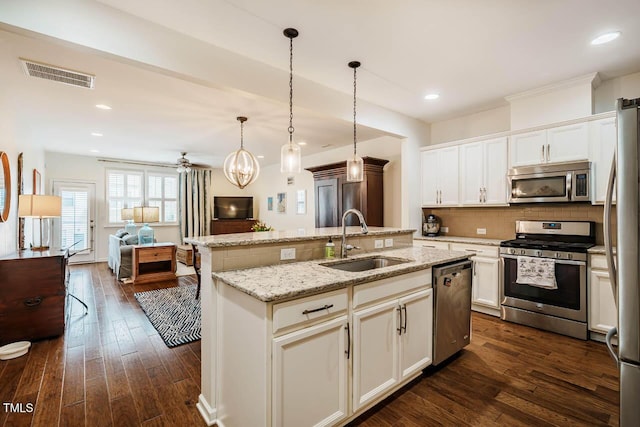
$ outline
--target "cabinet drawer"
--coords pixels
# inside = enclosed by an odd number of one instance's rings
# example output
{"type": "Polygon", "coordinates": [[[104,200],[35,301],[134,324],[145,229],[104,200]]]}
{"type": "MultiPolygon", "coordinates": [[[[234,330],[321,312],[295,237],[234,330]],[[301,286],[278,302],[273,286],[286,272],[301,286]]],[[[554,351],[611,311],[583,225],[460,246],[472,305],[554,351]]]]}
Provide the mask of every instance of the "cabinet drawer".
{"type": "Polygon", "coordinates": [[[427,269],[367,283],[360,285],[354,286],[353,305],[354,309],[367,305],[405,294],[423,288],[432,288],[432,269],[427,269]]]}
{"type": "Polygon", "coordinates": [[[172,258],[172,254],[174,249],[170,247],[166,247],[164,248],[142,249],[143,250],[137,249],[138,255],[138,259],[139,263],[154,262],[156,261],[169,260],[172,258]]]}
{"type": "Polygon", "coordinates": [[[51,337],[62,335],[64,332],[64,319],[65,295],[60,296],[48,296],[42,297],[39,301],[34,298],[27,301],[30,305],[28,306],[21,302],[5,309],[0,310],[0,345],[23,340],[27,340],[31,341],[51,337]]]}
{"type": "Polygon", "coordinates": [[[608,270],[608,266],[607,262],[606,257],[605,255],[596,254],[594,255],[590,255],[589,258],[589,264],[592,269],[595,269],[608,270]]]}
{"type": "Polygon", "coordinates": [[[414,240],[414,246],[420,246],[428,248],[438,249],[445,250],[449,250],[449,243],[447,242],[428,240],[414,240]]]}
{"type": "Polygon", "coordinates": [[[290,330],[294,327],[300,327],[318,320],[326,320],[346,313],[348,308],[348,297],[347,288],[339,290],[325,293],[283,303],[273,305],[273,334],[280,333],[285,330],[290,330]]]}
{"type": "Polygon", "coordinates": [[[451,251],[474,252],[479,256],[498,258],[499,254],[499,247],[486,245],[465,244],[459,243],[451,243],[451,251]]]}

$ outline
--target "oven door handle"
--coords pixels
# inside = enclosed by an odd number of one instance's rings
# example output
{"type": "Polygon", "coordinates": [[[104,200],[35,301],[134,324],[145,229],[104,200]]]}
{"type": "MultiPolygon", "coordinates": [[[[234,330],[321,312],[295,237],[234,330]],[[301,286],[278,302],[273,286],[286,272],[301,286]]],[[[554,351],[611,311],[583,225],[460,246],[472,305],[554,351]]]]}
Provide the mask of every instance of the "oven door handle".
{"type": "MultiPolygon", "coordinates": [[[[585,261],[572,260],[556,259],[552,259],[554,260],[556,264],[577,265],[586,265],[585,261]]],[[[500,256],[503,258],[516,259],[520,256],[518,255],[513,255],[501,254],[500,256]]],[[[547,259],[551,259],[553,258],[544,257],[540,257],[539,258],[547,259]]]]}

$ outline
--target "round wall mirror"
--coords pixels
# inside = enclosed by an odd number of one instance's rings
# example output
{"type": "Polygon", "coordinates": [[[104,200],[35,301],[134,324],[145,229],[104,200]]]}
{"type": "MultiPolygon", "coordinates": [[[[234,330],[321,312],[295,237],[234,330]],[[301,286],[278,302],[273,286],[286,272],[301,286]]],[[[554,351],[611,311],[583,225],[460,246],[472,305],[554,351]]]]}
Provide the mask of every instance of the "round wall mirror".
{"type": "Polygon", "coordinates": [[[5,222],[8,218],[10,209],[11,189],[11,182],[9,160],[6,152],[0,150],[0,164],[2,169],[0,172],[0,222],[5,222]]]}

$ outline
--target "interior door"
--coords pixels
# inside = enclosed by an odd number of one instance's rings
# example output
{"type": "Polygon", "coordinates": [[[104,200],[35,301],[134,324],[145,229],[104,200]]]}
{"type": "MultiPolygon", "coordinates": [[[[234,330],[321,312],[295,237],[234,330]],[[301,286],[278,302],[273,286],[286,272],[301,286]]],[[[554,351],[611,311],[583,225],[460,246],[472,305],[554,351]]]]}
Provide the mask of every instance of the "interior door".
{"type": "Polygon", "coordinates": [[[60,218],[55,218],[53,224],[53,244],[62,248],[69,248],[70,256],[69,263],[87,263],[96,261],[95,240],[95,182],[56,181],[53,184],[53,193],[62,198],[62,214],[60,218]]]}

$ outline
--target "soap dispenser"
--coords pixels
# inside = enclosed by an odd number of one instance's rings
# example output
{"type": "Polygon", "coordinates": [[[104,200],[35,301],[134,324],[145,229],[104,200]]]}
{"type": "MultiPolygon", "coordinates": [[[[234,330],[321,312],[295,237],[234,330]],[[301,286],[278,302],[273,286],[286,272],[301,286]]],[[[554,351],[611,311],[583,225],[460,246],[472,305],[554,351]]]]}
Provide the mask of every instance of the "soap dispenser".
{"type": "Polygon", "coordinates": [[[325,258],[334,258],[335,256],[335,245],[332,241],[332,238],[330,237],[328,242],[326,243],[325,248],[325,258]]]}

